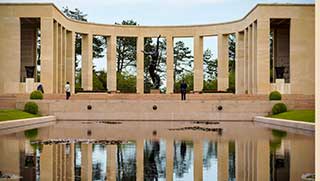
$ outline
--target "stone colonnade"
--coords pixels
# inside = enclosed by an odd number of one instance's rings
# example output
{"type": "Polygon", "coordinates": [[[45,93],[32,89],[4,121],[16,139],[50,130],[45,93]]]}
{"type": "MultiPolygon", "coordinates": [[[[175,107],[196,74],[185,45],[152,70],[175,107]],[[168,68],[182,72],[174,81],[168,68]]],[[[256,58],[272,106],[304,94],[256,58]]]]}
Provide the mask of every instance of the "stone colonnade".
{"type": "MultiPolygon", "coordinates": [[[[236,143],[236,167],[236,177],[238,181],[247,180],[269,180],[270,176],[269,169],[269,143],[268,139],[263,141],[240,141],[236,143]]],[[[66,145],[44,145],[40,160],[41,171],[40,176],[40,180],[74,180],[75,176],[74,165],[75,161],[74,159],[75,147],[72,143],[67,151],[66,145]]],[[[217,176],[219,181],[224,181],[229,179],[229,141],[217,141],[217,157],[218,161],[217,176]]],[[[81,144],[81,180],[92,180],[93,175],[92,174],[92,144],[81,144]]],[[[193,153],[194,157],[193,164],[193,173],[194,180],[203,181],[203,141],[199,140],[195,140],[193,143],[193,153]]],[[[106,145],[107,155],[107,165],[106,172],[108,180],[115,181],[117,173],[117,145],[106,145]]],[[[171,181],[174,179],[174,141],[169,137],[166,141],[166,180],[171,181]]],[[[144,140],[136,140],[136,181],[144,181],[144,140]]]]}
{"type": "MultiPolygon", "coordinates": [[[[269,89],[269,24],[269,20],[263,21],[256,21],[251,24],[243,31],[235,32],[236,38],[236,94],[260,94],[267,93],[269,89]]],[[[74,94],[75,80],[75,69],[74,65],[75,59],[75,36],[76,32],[68,30],[56,21],[52,21],[49,19],[41,18],[41,39],[42,65],[41,78],[48,92],[57,93],[64,93],[63,87],[66,81],[70,82],[72,89],[74,94]],[[53,47],[53,51],[49,50],[53,47]]],[[[94,34],[90,33],[86,34],[81,34],[82,38],[82,63],[81,78],[82,88],[89,91],[93,89],[92,80],[93,72],[92,68],[93,62],[93,38],[94,34]]],[[[229,55],[228,34],[218,34],[218,91],[226,91],[229,87],[229,55]]],[[[107,63],[107,88],[109,92],[117,92],[116,63],[117,56],[116,47],[117,35],[107,36],[107,63]]],[[[194,43],[194,92],[201,92],[203,88],[203,40],[205,36],[193,35],[194,43]]],[[[137,36],[137,52],[136,56],[137,66],[137,84],[136,82],[137,93],[144,93],[144,56],[142,51],[144,48],[144,40],[145,36],[137,36]]],[[[167,62],[166,60],[167,68],[167,93],[173,93],[174,89],[174,67],[173,40],[176,36],[170,35],[165,36],[167,43],[167,62]]]]}
{"type": "MultiPolygon", "coordinates": [[[[69,80],[73,93],[75,86],[75,35],[80,34],[82,38],[82,66],[81,87],[85,90],[92,90],[93,36],[103,36],[107,38],[107,89],[111,92],[117,92],[116,58],[117,60],[116,43],[118,37],[133,37],[137,39],[137,53],[136,57],[137,69],[137,76],[136,89],[137,93],[144,93],[144,56],[141,51],[144,47],[144,38],[151,37],[156,37],[160,34],[167,40],[166,55],[167,72],[166,92],[169,94],[174,92],[174,38],[193,37],[194,67],[194,92],[201,92],[203,88],[203,39],[208,36],[218,36],[218,91],[227,91],[229,82],[228,67],[228,35],[236,34],[236,78],[235,83],[237,94],[267,94],[273,89],[270,80],[270,24],[272,19],[281,19],[290,20],[290,40],[289,44],[290,66],[290,89],[292,94],[301,94],[314,95],[315,85],[314,76],[315,56],[315,25],[314,15],[315,9],[314,5],[288,4],[259,4],[242,19],[230,22],[215,24],[180,26],[133,26],[100,24],[75,21],[68,18],[52,4],[0,4],[0,22],[2,26],[0,30],[0,93],[26,93],[26,83],[20,81],[23,68],[21,61],[24,56],[20,50],[24,47],[21,34],[21,19],[26,18],[35,19],[36,22],[40,21],[41,51],[40,61],[41,67],[40,80],[44,87],[46,93],[51,94],[63,93],[64,83],[69,80]],[[308,33],[308,38],[300,35],[308,33]]],[[[34,83],[32,87],[37,87],[34,83]]]]}

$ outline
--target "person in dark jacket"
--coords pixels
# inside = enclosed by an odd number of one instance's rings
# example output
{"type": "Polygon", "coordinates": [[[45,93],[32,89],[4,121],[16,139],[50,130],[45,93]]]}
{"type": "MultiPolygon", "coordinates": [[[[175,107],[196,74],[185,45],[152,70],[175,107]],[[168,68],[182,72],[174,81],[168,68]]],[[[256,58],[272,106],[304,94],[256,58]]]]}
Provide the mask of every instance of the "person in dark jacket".
{"type": "Polygon", "coordinates": [[[37,85],[37,90],[41,92],[43,95],[44,91],[43,86],[40,82],[38,86],[37,85]]]}
{"type": "Polygon", "coordinates": [[[182,82],[180,86],[181,94],[181,100],[186,100],[186,97],[187,85],[183,79],[182,82]]]}

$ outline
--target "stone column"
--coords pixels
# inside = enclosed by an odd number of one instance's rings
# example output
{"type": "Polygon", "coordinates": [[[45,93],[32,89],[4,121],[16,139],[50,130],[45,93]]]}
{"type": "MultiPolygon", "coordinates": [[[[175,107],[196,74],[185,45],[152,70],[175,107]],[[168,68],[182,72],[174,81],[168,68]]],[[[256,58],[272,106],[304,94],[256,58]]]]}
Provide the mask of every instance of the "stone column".
{"type": "Polygon", "coordinates": [[[194,36],[194,83],[193,81],[194,87],[194,92],[201,92],[203,88],[203,37],[196,35],[198,36],[194,36]]]}
{"type": "Polygon", "coordinates": [[[251,24],[248,28],[248,35],[247,33],[248,37],[248,93],[251,94],[252,94],[252,27],[251,24]]]}
{"type": "Polygon", "coordinates": [[[112,92],[116,92],[117,90],[117,84],[116,65],[116,60],[117,62],[116,53],[116,45],[117,37],[114,35],[113,35],[107,38],[107,87],[108,91],[112,92]]]}
{"type": "Polygon", "coordinates": [[[144,140],[140,139],[142,140],[137,140],[136,143],[136,180],[139,181],[143,181],[144,179],[144,140]]]}
{"type": "Polygon", "coordinates": [[[137,93],[142,94],[144,93],[144,53],[141,51],[144,50],[144,37],[140,37],[140,35],[137,39],[137,56],[136,54],[137,60],[137,78],[136,87],[137,93]]]}
{"type": "Polygon", "coordinates": [[[236,90],[236,94],[243,94],[245,93],[244,76],[245,67],[244,52],[244,32],[237,32],[236,35],[236,62],[235,77],[236,81],[235,82],[236,90]]]}
{"type": "MultiPolygon", "coordinates": [[[[315,100],[320,100],[320,51],[315,51],[315,77],[316,75],[315,82],[315,100]]],[[[316,121],[315,126],[315,170],[320,170],[320,121],[316,121]]],[[[320,1],[316,1],[316,6],[315,11],[316,9],[315,15],[316,13],[315,27],[316,25],[315,32],[315,44],[316,42],[315,50],[319,50],[320,48],[320,1]]],[[[316,120],[320,120],[320,101],[316,101],[315,106],[316,114],[315,116],[316,120]]],[[[315,181],[316,180],[320,180],[320,174],[317,172],[315,181]]]]}
{"type": "Polygon", "coordinates": [[[173,37],[171,35],[167,35],[169,36],[166,36],[167,46],[166,51],[167,57],[166,57],[167,75],[166,92],[167,94],[171,94],[174,93],[174,58],[174,51],[173,47],[174,47],[173,37]]]}
{"type": "Polygon", "coordinates": [[[92,180],[92,144],[82,144],[81,147],[81,180],[92,180]]]}
{"type": "Polygon", "coordinates": [[[255,94],[257,93],[257,24],[255,21],[252,26],[252,73],[253,79],[252,77],[253,83],[253,90],[252,90],[254,95],[255,94]]]}
{"type": "Polygon", "coordinates": [[[66,175],[67,179],[65,180],[70,181],[74,181],[75,179],[75,169],[74,165],[75,159],[74,155],[75,151],[75,147],[74,143],[71,143],[69,146],[69,153],[67,155],[67,161],[66,170],[67,168],[66,173],[67,171],[66,175]]]}
{"type": "Polygon", "coordinates": [[[54,53],[53,49],[54,45],[54,26],[53,19],[51,18],[41,18],[40,29],[41,27],[41,73],[40,78],[41,76],[41,81],[45,89],[46,93],[54,93],[54,64],[54,53]]]}
{"type": "Polygon", "coordinates": [[[174,153],[173,144],[174,144],[172,139],[166,139],[166,181],[173,181],[173,177],[174,163],[174,153]]]}
{"type": "Polygon", "coordinates": [[[82,37],[82,63],[81,72],[82,84],[82,88],[85,90],[92,90],[92,82],[93,82],[92,78],[93,74],[92,69],[93,64],[92,59],[93,58],[92,49],[93,49],[92,44],[93,40],[92,39],[92,34],[83,34],[82,37]]]}
{"type": "Polygon", "coordinates": [[[270,20],[268,19],[258,19],[257,24],[257,76],[257,94],[268,94],[270,89],[270,44],[269,40],[270,34],[270,20]]]}
{"type": "Polygon", "coordinates": [[[218,36],[218,77],[217,79],[218,83],[218,90],[221,91],[225,91],[228,89],[229,85],[229,65],[228,46],[228,35],[224,35],[220,34],[218,36]]]}
{"type": "Polygon", "coordinates": [[[247,94],[249,89],[248,84],[248,28],[246,28],[244,32],[244,79],[245,93],[247,94]]]}
{"type": "Polygon", "coordinates": [[[54,174],[53,153],[53,145],[43,145],[42,154],[41,152],[40,159],[40,180],[53,181],[54,181],[54,174]]]}
{"type": "Polygon", "coordinates": [[[117,145],[107,145],[107,174],[106,172],[107,180],[110,181],[116,181],[117,167],[117,159],[116,161],[117,155],[117,145]]]}
{"type": "Polygon", "coordinates": [[[55,22],[54,25],[54,62],[53,60],[54,64],[54,73],[53,77],[54,83],[54,93],[58,93],[58,91],[59,85],[58,87],[59,76],[58,78],[59,73],[58,68],[59,70],[59,60],[58,62],[59,58],[58,52],[59,46],[58,47],[59,43],[59,40],[58,42],[59,36],[59,26],[58,22],[55,22]]]}
{"type": "Polygon", "coordinates": [[[229,159],[229,145],[227,141],[219,141],[218,144],[218,149],[217,153],[218,157],[218,181],[224,181],[228,180],[228,176],[229,164],[228,165],[229,159]]]}
{"type": "Polygon", "coordinates": [[[198,181],[202,181],[203,179],[203,145],[202,141],[198,140],[197,140],[195,141],[194,142],[194,180],[198,181]]]}
{"type": "Polygon", "coordinates": [[[66,67],[67,51],[67,31],[64,27],[63,32],[63,59],[62,63],[63,65],[62,70],[63,74],[62,79],[63,80],[62,83],[62,90],[63,94],[65,92],[64,90],[64,86],[66,82],[66,67]]]}
{"type": "Polygon", "coordinates": [[[63,74],[62,72],[63,62],[62,64],[63,60],[63,30],[62,30],[63,28],[60,24],[58,27],[58,93],[62,93],[62,78],[63,74]]]}
{"type": "MultiPolygon", "coordinates": [[[[21,62],[21,29],[20,18],[10,13],[10,18],[9,15],[5,15],[5,12],[1,12],[0,22],[1,20],[0,37],[1,46],[0,51],[0,65],[1,69],[0,74],[0,93],[8,93],[10,94],[19,92],[20,80],[20,76],[21,68],[20,70],[21,62]]],[[[46,38],[45,42],[50,43],[50,34],[52,37],[52,25],[48,25],[45,30],[46,38]]],[[[48,24],[53,22],[51,17],[45,19],[41,18],[42,24],[48,24]]],[[[46,53],[44,56],[47,62],[51,59],[50,54],[46,53]]],[[[46,79],[46,84],[51,84],[50,79],[46,79]]],[[[8,6],[5,11],[11,11],[8,6]]]]}
{"type": "Polygon", "coordinates": [[[75,93],[75,32],[69,31],[67,33],[67,39],[66,62],[66,81],[69,81],[70,83],[71,89],[71,93],[75,93]]]}

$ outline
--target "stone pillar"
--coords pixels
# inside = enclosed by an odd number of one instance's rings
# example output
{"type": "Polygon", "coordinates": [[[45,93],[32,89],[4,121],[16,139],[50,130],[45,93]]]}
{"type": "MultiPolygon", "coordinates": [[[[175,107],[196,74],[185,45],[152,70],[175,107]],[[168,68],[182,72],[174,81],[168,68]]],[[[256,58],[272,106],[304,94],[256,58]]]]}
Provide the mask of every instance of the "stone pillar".
{"type": "Polygon", "coordinates": [[[75,159],[74,155],[75,151],[75,147],[74,143],[71,143],[69,146],[69,153],[67,154],[67,158],[66,173],[67,181],[74,181],[75,179],[75,167],[74,165],[75,159]]]}
{"type": "MultiPolygon", "coordinates": [[[[315,100],[320,100],[320,51],[315,51],[315,96],[315,100]]],[[[320,121],[316,121],[315,126],[315,154],[315,170],[320,170],[320,121]]],[[[316,43],[315,50],[319,50],[320,48],[320,1],[316,1],[316,9],[315,7],[316,13],[316,21],[315,19],[316,24],[315,43],[316,43]]],[[[320,120],[320,101],[316,101],[315,106],[316,114],[315,116],[316,120],[320,120]]],[[[320,180],[320,175],[317,171],[316,175],[316,179],[314,180],[320,180]]]]}
{"type": "Polygon", "coordinates": [[[224,181],[228,180],[228,176],[229,166],[228,161],[229,163],[229,145],[227,141],[219,141],[218,144],[218,149],[217,153],[218,161],[218,181],[224,181]]]}
{"type": "Polygon", "coordinates": [[[82,144],[81,147],[81,180],[92,180],[92,144],[82,144]]]}
{"type": "Polygon", "coordinates": [[[63,82],[62,80],[62,90],[63,94],[65,92],[64,87],[64,86],[66,83],[66,67],[67,51],[67,31],[64,27],[63,30],[63,57],[62,66],[63,64],[62,69],[63,74],[62,78],[63,82]]]}
{"type": "Polygon", "coordinates": [[[257,159],[256,157],[257,165],[256,163],[257,167],[256,169],[257,171],[257,178],[262,181],[269,181],[270,179],[270,151],[269,140],[260,140],[256,142],[257,149],[256,153],[257,155],[257,159]]]}
{"type": "Polygon", "coordinates": [[[244,79],[245,93],[248,94],[249,87],[248,86],[248,28],[246,28],[244,32],[244,79]]]}
{"type": "MultiPolygon", "coordinates": [[[[0,93],[18,93],[20,84],[20,77],[21,55],[21,37],[20,18],[13,15],[9,17],[4,13],[6,12],[1,12],[0,23],[1,21],[0,36],[1,47],[0,50],[0,65],[1,69],[0,74],[0,93]]],[[[53,35],[49,33],[51,25],[49,25],[45,30],[46,36],[53,35]]],[[[52,18],[45,19],[41,18],[42,22],[48,23],[51,19],[52,24],[52,18]]],[[[46,54],[47,57],[45,61],[46,61],[50,58],[50,54],[46,54]]],[[[49,43],[49,37],[45,41],[49,43]]],[[[8,6],[7,10],[10,11],[8,6]]]]}
{"type": "Polygon", "coordinates": [[[236,35],[236,60],[235,78],[236,94],[243,94],[245,93],[244,76],[245,67],[244,52],[244,32],[237,32],[236,35]]]}
{"type": "Polygon", "coordinates": [[[255,21],[252,25],[252,66],[251,64],[252,70],[252,93],[255,94],[256,94],[257,90],[257,30],[257,25],[255,21]]]}
{"type": "Polygon", "coordinates": [[[252,28],[251,24],[248,28],[248,93],[251,94],[252,94],[252,28]]]}
{"type": "Polygon", "coordinates": [[[44,87],[46,93],[53,93],[55,92],[54,81],[55,81],[54,74],[55,76],[54,67],[54,26],[53,19],[51,18],[41,18],[41,47],[41,81],[44,87]]]}
{"type": "Polygon", "coordinates": [[[144,37],[140,37],[140,35],[137,39],[137,56],[136,54],[137,60],[137,78],[136,87],[137,93],[142,94],[144,93],[144,53],[141,51],[144,50],[144,37]]]}
{"type": "Polygon", "coordinates": [[[143,181],[144,179],[144,140],[137,140],[136,143],[136,180],[139,181],[143,181]]]}
{"type": "Polygon", "coordinates": [[[202,181],[203,179],[203,145],[202,141],[198,140],[196,141],[194,141],[194,180],[198,181],[202,181]]]}
{"type": "Polygon", "coordinates": [[[174,93],[174,58],[174,46],[173,37],[169,35],[167,36],[166,37],[166,41],[167,45],[166,52],[167,56],[166,57],[167,75],[166,92],[167,94],[171,94],[174,93]]]}
{"type": "Polygon", "coordinates": [[[270,36],[270,20],[268,19],[258,19],[257,24],[257,76],[257,94],[268,94],[270,89],[270,44],[269,40],[270,36]]]}
{"type": "Polygon", "coordinates": [[[92,44],[93,40],[92,39],[92,34],[83,34],[82,37],[82,63],[81,72],[82,84],[82,88],[85,90],[92,90],[92,85],[93,79],[92,81],[93,72],[92,68],[93,64],[92,60],[93,56],[92,49],[93,49],[92,44]]]}
{"type": "Polygon", "coordinates": [[[62,79],[63,75],[62,71],[63,63],[62,64],[63,60],[63,27],[60,25],[59,24],[58,31],[58,93],[62,93],[63,89],[62,88],[62,81],[63,81],[62,79]]]}
{"type": "Polygon", "coordinates": [[[194,87],[194,92],[201,92],[203,88],[203,37],[199,36],[194,36],[194,83],[193,81],[194,87]]]}
{"type": "Polygon", "coordinates": [[[174,153],[173,144],[174,144],[172,139],[167,139],[166,142],[166,181],[173,181],[173,177],[174,163],[174,153]]]}
{"type": "Polygon", "coordinates": [[[106,172],[107,180],[110,181],[116,181],[117,168],[117,159],[116,161],[117,155],[117,145],[107,145],[107,174],[106,172]]]}
{"type": "Polygon", "coordinates": [[[58,69],[59,69],[58,61],[59,57],[58,52],[59,46],[58,46],[59,44],[58,39],[59,35],[58,31],[59,33],[59,26],[58,22],[55,22],[54,25],[54,51],[53,49],[54,53],[54,72],[53,76],[54,84],[54,93],[58,93],[58,91],[59,85],[58,87],[59,76],[58,78],[59,73],[58,69]]]}
{"type": "Polygon", "coordinates": [[[30,92],[34,91],[34,85],[35,79],[33,78],[26,78],[25,80],[25,84],[26,88],[25,86],[26,90],[25,88],[26,93],[32,93],[30,92]]]}
{"type": "Polygon", "coordinates": [[[116,60],[117,62],[116,53],[116,45],[117,37],[114,35],[113,35],[107,38],[107,87],[108,91],[112,92],[116,92],[117,90],[117,84],[116,65],[116,60]]]}
{"type": "Polygon", "coordinates": [[[217,77],[218,85],[218,91],[225,91],[228,89],[229,85],[229,64],[228,45],[228,35],[224,35],[220,34],[218,36],[218,73],[217,77]]]}
{"type": "Polygon", "coordinates": [[[66,81],[70,81],[71,93],[75,93],[75,32],[67,31],[67,42],[66,59],[66,81]]]}

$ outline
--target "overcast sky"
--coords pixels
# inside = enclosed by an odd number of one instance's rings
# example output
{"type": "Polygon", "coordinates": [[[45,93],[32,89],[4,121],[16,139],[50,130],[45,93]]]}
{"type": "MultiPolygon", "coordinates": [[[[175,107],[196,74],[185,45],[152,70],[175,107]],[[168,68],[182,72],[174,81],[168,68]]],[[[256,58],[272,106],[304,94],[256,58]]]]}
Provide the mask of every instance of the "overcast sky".
{"type": "MultiPolygon", "coordinates": [[[[88,14],[88,20],[91,22],[111,24],[125,20],[133,19],[141,25],[182,25],[199,24],[216,23],[236,20],[243,17],[258,3],[314,3],[314,0],[0,0],[0,2],[52,2],[60,9],[67,6],[71,9],[78,8],[82,11],[88,14]]],[[[204,41],[204,49],[211,48],[216,58],[217,52],[216,38],[211,38],[204,41]]],[[[95,64],[99,64],[100,69],[103,69],[105,64],[101,61],[95,61],[95,64]]],[[[192,46],[192,39],[185,42],[188,46],[192,46]]]]}

